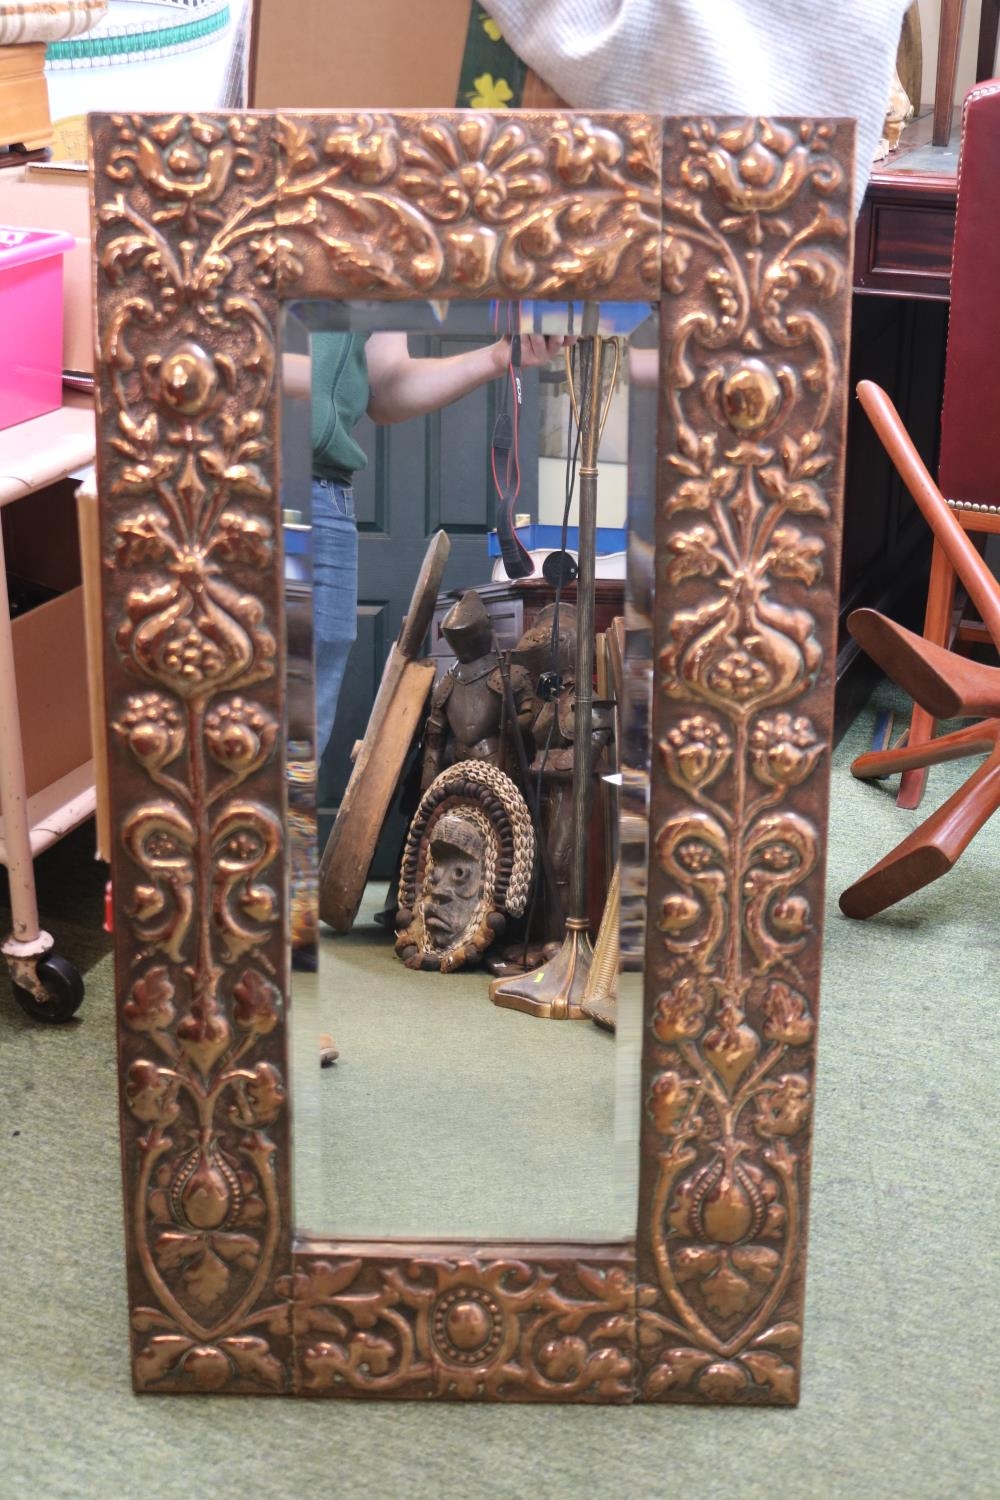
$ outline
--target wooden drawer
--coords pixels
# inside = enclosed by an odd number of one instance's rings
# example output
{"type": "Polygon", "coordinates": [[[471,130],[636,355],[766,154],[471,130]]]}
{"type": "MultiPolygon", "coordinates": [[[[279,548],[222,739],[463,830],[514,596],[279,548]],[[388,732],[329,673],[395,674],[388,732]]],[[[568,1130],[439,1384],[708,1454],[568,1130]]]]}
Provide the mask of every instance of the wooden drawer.
{"type": "Polygon", "coordinates": [[[911,189],[907,192],[896,191],[886,196],[880,185],[872,184],[858,221],[855,249],[855,289],[862,292],[945,300],[950,296],[950,271],[955,212],[953,194],[911,189]]]}

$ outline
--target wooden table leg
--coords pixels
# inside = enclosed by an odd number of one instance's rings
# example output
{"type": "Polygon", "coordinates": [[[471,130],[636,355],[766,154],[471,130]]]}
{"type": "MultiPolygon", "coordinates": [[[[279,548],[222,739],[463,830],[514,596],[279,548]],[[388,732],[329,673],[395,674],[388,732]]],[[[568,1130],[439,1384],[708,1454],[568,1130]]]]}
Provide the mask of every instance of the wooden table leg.
{"type": "Polygon", "coordinates": [[[936,738],[919,746],[911,747],[908,742],[905,746],[881,751],[866,752],[855,759],[850,768],[852,776],[860,780],[877,780],[897,773],[944,763],[983,751],[990,752],[997,743],[1000,720],[988,719],[936,738]]]}
{"type": "Polygon", "coordinates": [[[1000,33],[1000,0],[982,0],[979,35],[976,77],[977,82],[994,77],[997,66],[997,46],[1000,33]]]}
{"type": "Polygon", "coordinates": [[[937,67],[935,84],[932,141],[934,146],[946,146],[949,140],[959,51],[966,0],[942,0],[939,30],[937,67]]]}

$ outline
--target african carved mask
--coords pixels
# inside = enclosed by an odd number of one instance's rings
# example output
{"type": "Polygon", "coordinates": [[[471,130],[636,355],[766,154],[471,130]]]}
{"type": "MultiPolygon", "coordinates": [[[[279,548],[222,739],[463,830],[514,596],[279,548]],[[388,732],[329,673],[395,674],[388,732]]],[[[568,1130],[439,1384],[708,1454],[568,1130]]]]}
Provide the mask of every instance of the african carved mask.
{"type": "Polygon", "coordinates": [[[408,967],[448,972],[475,962],[505,928],[508,916],[520,916],[526,905],[534,858],[534,836],[527,806],[514,784],[498,769],[486,762],[464,761],[450,767],[437,776],[423,796],[408,833],[401,872],[396,950],[408,967]]]}

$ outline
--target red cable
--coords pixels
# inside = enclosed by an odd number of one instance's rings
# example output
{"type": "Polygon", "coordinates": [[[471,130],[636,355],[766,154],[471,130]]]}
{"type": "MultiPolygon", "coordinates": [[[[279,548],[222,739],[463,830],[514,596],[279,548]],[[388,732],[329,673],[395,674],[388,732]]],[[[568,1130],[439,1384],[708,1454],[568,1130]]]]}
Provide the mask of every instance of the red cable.
{"type": "MultiPolygon", "coordinates": [[[[513,359],[515,338],[519,339],[519,333],[516,329],[513,305],[509,301],[506,305],[507,337],[510,341],[511,356],[508,364],[507,375],[511,389],[511,443],[506,453],[504,479],[502,483],[496,467],[496,444],[491,448],[490,465],[494,484],[499,500],[498,527],[505,570],[509,577],[527,576],[535,570],[530,555],[518,535],[514,523],[514,506],[520,490],[521,476],[519,454],[521,389],[520,378],[513,359]],[[512,566],[509,557],[509,542],[513,543],[517,555],[523,562],[523,567],[512,566]]],[[[499,332],[499,307],[494,307],[494,331],[499,332]]]]}

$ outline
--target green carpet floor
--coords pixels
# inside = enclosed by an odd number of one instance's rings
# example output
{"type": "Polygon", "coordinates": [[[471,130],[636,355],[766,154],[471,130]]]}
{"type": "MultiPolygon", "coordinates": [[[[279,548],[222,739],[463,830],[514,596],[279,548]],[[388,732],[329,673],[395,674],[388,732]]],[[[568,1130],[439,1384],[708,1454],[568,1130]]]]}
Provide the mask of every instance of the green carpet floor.
{"type": "MultiPolygon", "coordinates": [[[[616,1136],[616,1064],[629,1070],[615,1037],[589,1023],[545,1023],[489,1003],[489,972],[479,968],[444,976],[405,969],[373,916],[384,904],[385,886],[371,888],[350,936],[322,938],[318,981],[295,974],[293,1027],[305,1027],[305,1065],[295,1069],[295,1120],[315,1119],[319,1137],[311,1168],[296,1179],[299,1224],[318,1234],[357,1237],[589,1240],[628,1239],[634,1232],[638,1157],[631,1117],[623,1123],[632,1144],[624,1174],[616,1136]],[[332,1033],[341,1052],[336,1066],[320,1071],[315,1062],[316,1031],[332,1033]],[[317,989],[316,1003],[300,1007],[302,988],[317,989]]],[[[628,1115],[635,1115],[638,1089],[633,1075],[628,1115]]],[[[637,1073],[639,1049],[631,1044],[632,1075],[637,1073]]]]}
{"type": "MultiPolygon", "coordinates": [[[[89,858],[85,835],[66,841],[39,861],[41,911],[64,952],[87,970],[88,993],[78,1026],[42,1029],[0,995],[0,1359],[0,1497],[13,1497],[175,1497],[247,1494],[261,1500],[316,1495],[395,1497],[722,1497],[756,1500],[998,1497],[998,1311],[996,1070],[1000,936],[996,915],[1000,820],[979,838],[951,876],[870,924],[851,924],[836,912],[836,893],[913,823],[893,806],[892,789],[853,784],[846,767],[871,734],[870,710],[836,752],[803,1397],[798,1410],[455,1406],[132,1396],[127,1371],[110,957],[99,930],[102,875],[89,858]]],[[[932,774],[932,799],[939,801],[963,774],[956,766],[932,774]]]]}

